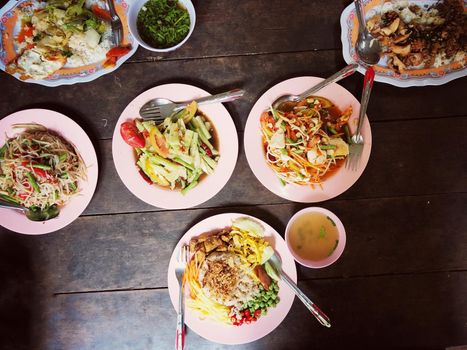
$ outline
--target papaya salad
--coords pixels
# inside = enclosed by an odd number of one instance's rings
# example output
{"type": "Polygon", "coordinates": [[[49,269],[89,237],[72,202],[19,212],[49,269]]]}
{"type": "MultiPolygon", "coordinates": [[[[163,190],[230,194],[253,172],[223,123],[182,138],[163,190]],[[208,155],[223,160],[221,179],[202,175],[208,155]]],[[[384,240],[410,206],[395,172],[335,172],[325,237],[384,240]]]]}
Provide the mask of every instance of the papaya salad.
{"type": "Polygon", "coordinates": [[[278,283],[279,277],[268,261],[274,253],[273,249],[264,238],[264,229],[259,223],[249,218],[243,217],[233,220],[231,226],[217,231],[203,234],[190,240],[189,244],[190,258],[184,276],[184,283],[188,286],[190,293],[186,300],[187,306],[193,310],[203,319],[209,319],[222,323],[237,326],[257,321],[260,317],[266,315],[269,308],[275,307],[280,301],[278,295],[279,290],[278,283]]]}
{"type": "Polygon", "coordinates": [[[289,183],[314,187],[314,185],[321,185],[324,179],[340,167],[349,153],[349,146],[351,142],[348,122],[352,112],[351,105],[342,113],[331,101],[323,97],[311,96],[295,103],[286,111],[276,110],[272,106],[269,110],[262,113],[260,120],[265,155],[267,163],[275,172],[283,184],[289,183]]]}
{"type": "Polygon", "coordinates": [[[5,200],[22,205],[30,210],[45,210],[49,208],[62,206],[79,193],[79,181],[86,179],[86,167],[81,157],[74,147],[61,137],[39,124],[15,124],[13,128],[25,128],[25,130],[16,136],[8,139],[0,149],[0,197],[5,200]]]}
{"type": "Polygon", "coordinates": [[[120,130],[121,136],[126,143],[134,148],[137,159],[136,164],[142,177],[149,183],[176,190],[180,190],[183,195],[198,185],[202,178],[213,173],[219,161],[219,154],[214,126],[197,108],[197,103],[194,101],[174,116],[166,118],[159,126],[153,121],[145,121],[137,120],[122,123],[120,130]]]}

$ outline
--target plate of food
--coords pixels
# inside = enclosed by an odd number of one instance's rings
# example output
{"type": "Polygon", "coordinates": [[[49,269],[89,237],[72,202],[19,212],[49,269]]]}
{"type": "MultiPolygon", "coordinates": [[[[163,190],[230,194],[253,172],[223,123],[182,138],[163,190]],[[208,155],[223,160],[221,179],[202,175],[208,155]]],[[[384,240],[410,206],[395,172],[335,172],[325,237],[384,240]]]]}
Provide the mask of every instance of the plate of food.
{"type": "Polygon", "coordinates": [[[136,97],[125,109],[117,122],[113,135],[112,150],[114,162],[118,173],[123,182],[132,193],[147,203],[161,208],[176,209],[192,207],[207,201],[219,192],[228,181],[234,169],[238,153],[238,141],[236,129],[232,119],[226,108],[221,103],[199,106],[193,99],[211,95],[198,87],[184,84],[167,84],[152,88],[136,97]],[[145,121],[139,118],[139,109],[152,98],[164,98],[176,101],[192,101],[187,107],[180,111],[172,118],[167,118],[161,123],[157,124],[153,121],[145,121]]]}
{"type": "Polygon", "coordinates": [[[0,196],[2,200],[21,205],[34,212],[45,211],[58,213],[57,217],[44,221],[30,221],[23,212],[10,209],[0,209],[0,225],[12,231],[27,234],[43,234],[58,230],[71,223],[85,210],[91,199],[96,187],[98,175],[98,165],[95,150],[88,136],[79,125],[69,118],[57,112],[43,109],[28,109],[11,114],[0,121],[0,180],[0,196]]]}
{"type": "Polygon", "coordinates": [[[291,110],[285,111],[276,110],[271,105],[278,97],[289,94],[298,95],[324,79],[315,77],[296,77],[277,84],[265,92],[254,105],[248,117],[244,134],[245,151],[248,163],[254,174],[263,185],[277,195],[289,200],[307,203],[324,201],[339,195],[352,186],[362,174],[369,160],[372,142],[370,125],[366,117],[361,131],[365,141],[361,158],[356,171],[346,169],[344,165],[349,152],[350,137],[356,130],[360,105],[353,95],[343,87],[334,83],[317,92],[315,96],[310,96],[296,103],[291,110]]]}
{"type": "Polygon", "coordinates": [[[90,81],[115,70],[125,61],[134,54],[138,45],[128,30],[127,17],[129,6],[125,0],[114,0],[115,7],[123,25],[123,38],[120,46],[115,48],[110,23],[110,15],[105,1],[99,0],[10,0],[0,11],[0,69],[23,81],[52,87],[90,81]]]}
{"type": "MultiPolygon", "coordinates": [[[[433,85],[440,85],[467,75],[467,45],[462,38],[467,21],[465,12],[466,8],[465,1],[453,0],[425,0],[397,1],[363,0],[367,27],[370,32],[381,44],[383,48],[383,54],[378,64],[374,66],[375,72],[375,81],[379,81],[402,87],[433,85]]],[[[358,34],[358,23],[353,2],[343,12],[341,16],[341,36],[343,55],[346,62],[357,62],[358,58],[354,49],[358,34]]],[[[359,71],[364,74],[364,67],[359,67],[359,71]]]]}
{"type": "Polygon", "coordinates": [[[213,216],[203,220],[188,230],[178,243],[171,257],[168,269],[168,283],[170,298],[176,310],[178,306],[179,287],[175,275],[175,267],[181,246],[185,244],[189,246],[190,256],[185,273],[185,324],[192,330],[201,336],[211,341],[224,344],[243,344],[262,338],[274,330],[288,314],[294,299],[294,292],[285,285],[271,269],[267,261],[274,251],[281,257],[283,272],[296,282],[297,274],[294,260],[282,237],[268,224],[254,217],[235,213],[228,213],[213,216]]]}

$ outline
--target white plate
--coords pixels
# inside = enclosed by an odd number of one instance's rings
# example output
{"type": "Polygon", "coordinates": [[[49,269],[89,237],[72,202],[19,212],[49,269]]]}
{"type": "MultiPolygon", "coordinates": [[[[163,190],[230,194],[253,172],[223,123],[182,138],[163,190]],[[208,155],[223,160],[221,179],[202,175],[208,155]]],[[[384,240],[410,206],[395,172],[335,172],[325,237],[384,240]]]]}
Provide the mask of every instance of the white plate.
{"type": "MultiPolygon", "coordinates": [[[[282,185],[274,170],[270,168],[266,161],[263,147],[260,120],[261,113],[269,108],[277,98],[286,94],[299,94],[323,80],[317,77],[298,77],[283,81],[272,87],[261,96],[252,108],[247,121],[244,134],[245,151],[249,165],[254,174],[263,185],[272,192],[279,196],[292,201],[307,203],[324,201],[337,196],[352,186],[362,174],[368,162],[370,156],[372,139],[370,125],[367,118],[365,118],[362,129],[365,142],[359,165],[356,171],[348,170],[343,166],[323,182],[321,189],[318,185],[313,188],[309,186],[292,184],[282,185]]],[[[344,88],[337,84],[332,84],[319,91],[316,95],[325,97],[332,101],[341,111],[345,110],[350,104],[353,108],[353,112],[349,119],[349,126],[351,133],[355,133],[360,105],[353,95],[344,88]]]]}
{"type": "MultiPolygon", "coordinates": [[[[455,79],[463,77],[467,75],[467,68],[465,65],[467,61],[467,56],[464,62],[464,67],[454,64],[447,65],[436,68],[412,70],[408,71],[403,74],[398,74],[387,67],[385,58],[382,58],[375,67],[375,81],[387,83],[395,86],[402,87],[437,85],[441,85],[455,79]]],[[[348,64],[358,62],[358,58],[354,48],[358,32],[358,24],[353,1],[342,13],[340,17],[342,49],[344,59],[348,64]]],[[[366,18],[368,19],[378,13],[382,2],[381,0],[362,0],[365,7],[366,18]]],[[[408,2],[421,6],[434,4],[437,1],[429,0],[413,0],[408,2]]],[[[359,65],[358,71],[365,75],[365,68],[359,65]]]]}
{"type": "Polygon", "coordinates": [[[81,156],[87,168],[87,180],[79,182],[80,193],[61,208],[59,216],[53,219],[42,222],[35,222],[30,220],[22,213],[18,211],[9,209],[0,209],[0,224],[8,229],[19,233],[30,234],[44,234],[58,230],[66,226],[75,220],[85,209],[92,198],[96,187],[98,176],[98,164],[96,154],[93,146],[88,136],[80,126],[72,120],[64,115],[54,111],[42,109],[30,109],[14,113],[6,117],[0,121],[0,146],[5,143],[6,136],[12,137],[20,133],[23,129],[13,129],[11,126],[18,123],[38,123],[57,133],[74,146],[81,156]]]}
{"type": "MultiPolygon", "coordinates": [[[[294,300],[294,292],[282,281],[278,281],[280,301],[275,308],[269,308],[266,316],[260,317],[258,321],[247,325],[237,326],[221,324],[207,319],[203,320],[194,312],[187,307],[185,309],[185,323],[192,330],[204,338],[217,343],[226,344],[241,344],[251,342],[261,338],[273,331],[284,319],[287,315],[291,307],[294,300]]],[[[168,269],[168,285],[170,297],[175,310],[177,310],[179,289],[175,274],[175,266],[178,253],[182,244],[188,244],[191,238],[210,231],[223,228],[231,225],[233,220],[239,217],[248,217],[260,223],[265,229],[265,238],[275,250],[281,258],[283,271],[295,282],[297,281],[297,275],[295,263],[293,257],[289,251],[285,242],[281,236],[270,226],[266,223],[254,217],[242,214],[234,213],[227,213],[213,216],[201,221],[188,230],[178,243],[173,252],[170,261],[168,269]]]]}
{"type": "Polygon", "coordinates": [[[120,127],[123,122],[130,121],[139,118],[139,109],[149,100],[157,97],[169,99],[175,101],[186,101],[210,95],[209,93],[197,87],[184,84],[166,84],[148,90],[136,97],[125,109],[118,120],[113,134],[112,149],[113,159],[118,173],[125,186],[136,196],[147,203],[157,207],[169,209],[179,209],[192,207],[200,204],[208,200],[218,193],[225,186],[233,171],[238,157],[238,139],[236,129],[232,119],[226,108],[221,103],[200,106],[199,108],[212,122],[217,133],[220,158],[213,174],[207,176],[184,196],[180,191],[167,189],[156,185],[151,185],[146,182],[139,173],[139,169],[135,164],[136,159],[132,148],[124,142],[120,134],[120,127]]]}

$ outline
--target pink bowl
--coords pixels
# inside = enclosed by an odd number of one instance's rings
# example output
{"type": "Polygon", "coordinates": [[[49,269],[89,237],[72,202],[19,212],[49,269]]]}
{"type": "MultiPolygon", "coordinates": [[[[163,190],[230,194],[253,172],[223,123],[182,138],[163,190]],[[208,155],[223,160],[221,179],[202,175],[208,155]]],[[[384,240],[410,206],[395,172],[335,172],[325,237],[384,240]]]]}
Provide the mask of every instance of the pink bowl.
{"type": "Polygon", "coordinates": [[[288,248],[291,253],[296,261],[300,264],[306,267],[313,268],[320,268],[328,266],[337,261],[343,252],[345,247],[346,241],[346,234],[345,229],[341,221],[335,214],[328,210],[320,207],[309,207],[301,210],[296,213],[289,221],[286,228],[285,236],[285,240],[288,248]],[[321,213],[327,216],[333,220],[336,225],[338,232],[338,244],[336,248],[332,254],[324,259],[319,261],[315,261],[302,258],[295,253],[290,244],[289,239],[289,232],[293,223],[297,218],[306,213],[311,213],[309,212],[321,213]]]}

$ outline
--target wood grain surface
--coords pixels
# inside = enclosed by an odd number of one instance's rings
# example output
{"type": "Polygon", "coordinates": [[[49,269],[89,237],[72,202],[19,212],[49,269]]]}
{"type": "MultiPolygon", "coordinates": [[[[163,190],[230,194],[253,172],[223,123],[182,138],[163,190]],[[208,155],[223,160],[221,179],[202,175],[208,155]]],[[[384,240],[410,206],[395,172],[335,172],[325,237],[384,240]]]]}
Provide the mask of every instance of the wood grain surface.
{"type": "MultiPolygon", "coordinates": [[[[82,216],[61,231],[41,236],[25,236],[0,228],[0,350],[166,350],[174,347],[176,314],[169,299],[167,287],[167,267],[173,249],[182,235],[196,222],[217,213],[236,212],[253,215],[267,222],[282,234],[289,219],[294,213],[308,205],[290,202],[273,194],[261,185],[248,166],[243,145],[243,131],[248,115],[256,100],[269,88],[282,80],[298,76],[327,77],[345,65],[341,52],[339,17],[349,0],[310,1],[258,0],[193,0],[198,20],[193,35],[183,47],[171,53],[157,54],[139,48],[135,55],[116,71],[88,83],[52,88],[23,83],[4,73],[0,73],[0,118],[26,108],[47,108],[63,113],[78,122],[90,136],[98,154],[100,174],[96,193],[82,216]],[[230,181],[215,197],[193,209],[169,211],[147,205],[131,194],[117,175],[112,159],[111,140],[116,121],[130,101],[150,87],[173,82],[191,84],[215,94],[238,86],[248,91],[241,100],[225,104],[235,122],[240,143],[239,159],[230,181]]],[[[211,343],[188,329],[185,349],[412,349],[443,349],[467,344],[467,158],[467,103],[466,99],[467,81],[464,77],[444,85],[403,89],[375,82],[368,111],[373,137],[371,157],[365,172],[355,185],[337,198],[317,204],[331,210],[343,221],[348,237],[343,255],[334,265],[323,269],[308,269],[298,265],[299,287],[331,317],[332,329],[322,328],[297,299],[283,323],[269,335],[255,342],[239,346],[227,346],[211,343]]],[[[360,72],[340,83],[360,100],[363,79],[360,72]]]]}

